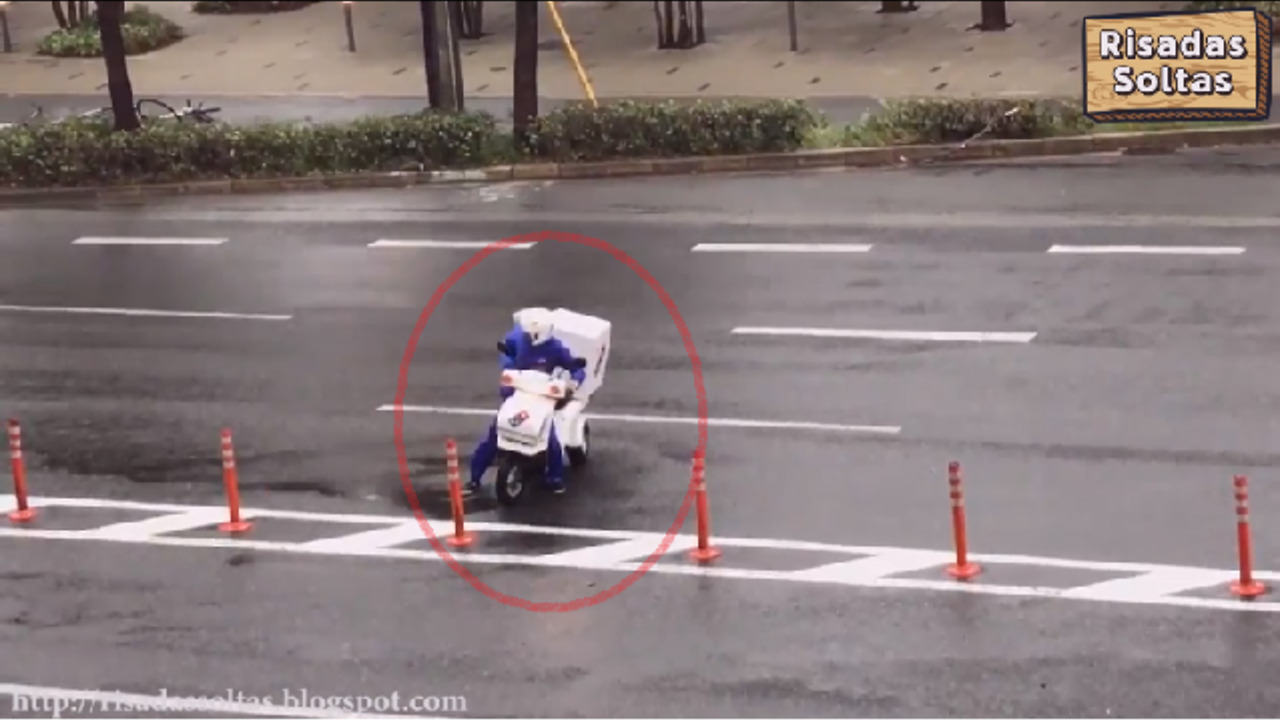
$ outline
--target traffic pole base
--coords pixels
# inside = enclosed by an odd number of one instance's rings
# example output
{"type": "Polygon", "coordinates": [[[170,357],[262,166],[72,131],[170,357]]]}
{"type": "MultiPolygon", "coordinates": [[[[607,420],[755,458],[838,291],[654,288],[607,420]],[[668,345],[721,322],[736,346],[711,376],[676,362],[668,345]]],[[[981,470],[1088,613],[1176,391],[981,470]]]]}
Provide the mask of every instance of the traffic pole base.
{"type": "Polygon", "coordinates": [[[238,521],[236,522],[227,522],[221,523],[217,526],[219,531],[231,533],[239,533],[246,532],[252,528],[252,522],[248,521],[238,521]]]}
{"type": "Polygon", "coordinates": [[[28,508],[26,509],[17,509],[9,513],[8,517],[12,522],[19,523],[29,522],[35,518],[36,514],[36,510],[33,508],[28,508]]]}
{"type": "Polygon", "coordinates": [[[469,533],[464,533],[460,536],[456,534],[446,537],[446,541],[450,546],[457,547],[467,547],[473,544],[475,538],[469,533]]]}
{"type": "Polygon", "coordinates": [[[1264,594],[1267,590],[1266,586],[1257,581],[1252,581],[1246,584],[1236,580],[1230,583],[1229,588],[1232,594],[1242,598],[1253,598],[1264,594]]]}
{"type": "Polygon", "coordinates": [[[700,563],[705,563],[713,561],[722,556],[721,550],[713,546],[709,546],[704,548],[696,547],[689,551],[688,555],[690,559],[700,563]]]}
{"type": "Polygon", "coordinates": [[[978,564],[970,562],[963,565],[952,564],[946,567],[946,573],[951,577],[958,580],[968,580],[980,574],[982,569],[978,564]]]}

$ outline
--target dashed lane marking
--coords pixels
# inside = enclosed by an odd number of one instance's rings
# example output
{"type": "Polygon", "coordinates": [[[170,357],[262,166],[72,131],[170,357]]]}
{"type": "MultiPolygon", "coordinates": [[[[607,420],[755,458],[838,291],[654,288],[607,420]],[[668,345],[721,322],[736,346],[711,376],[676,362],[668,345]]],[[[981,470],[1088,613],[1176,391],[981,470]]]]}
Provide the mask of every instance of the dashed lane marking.
{"type": "Polygon", "coordinates": [[[869,244],[855,244],[817,243],[813,244],[793,243],[701,243],[695,245],[691,248],[691,252],[723,252],[772,253],[867,253],[874,247],[869,244]]]}
{"type": "Polygon", "coordinates": [[[229,238],[139,237],[84,236],[72,241],[72,245],[127,246],[137,245],[142,246],[218,246],[228,242],[229,238]]]}
{"type": "Polygon", "coordinates": [[[1246,248],[1235,246],[1150,246],[1128,245],[1052,245],[1047,252],[1053,254],[1146,254],[1169,255],[1239,255],[1246,253],[1246,248]]]}
{"type": "MultiPolygon", "coordinates": [[[[888,435],[896,435],[902,432],[902,426],[859,425],[800,421],[779,421],[721,418],[708,418],[707,423],[708,427],[752,429],[800,430],[888,435]]],[[[698,417],[680,417],[626,414],[586,413],[587,420],[637,423],[642,424],[671,424],[696,425],[700,422],[698,417]]],[[[386,404],[377,408],[377,412],[394,412],[398,407],[404,412],[432,414],[474,416],[490,416],[494,414],[493,409],[435,406],[386,404]]]]}
{"type": "Polygon", "coordinates": [[[287,321],[292,319],[293,315],[249,314],[218,312],[180,311],[128,308],[35,306],[8,305],[0,305],[0,312],[10,312],[99,315],[137,317],[178,318],[223,319],[266,321],[287,321]]]}
{"type": "Polygon", "coordinates": [[[956,342],[979,343],[1029,343],[1037,336],[1037,332],[962,332],[860,329],[785,327],[738,327],[732,329],[731,334],[738,335],[810,337],[825,338],[881,340],[908,342],[956,342]]]}
{"type": "Polygon", "coordinates": [[[0,683],[0,694],[9,696],[11,710],[15,715],[30,713],[60,717],[71,714],[101,717],[113,714],[138,717],[140,713],[167,712],[170,717],[198,712],[221,716],[240,715],[260,717],[312,718],[420,718],[424,720],[444,720],[435,716],[398,714],[390,715],[357,713],[339,708],[333,708],[281,705],[197,696],[151,695],[99,689],[87,690],[20,684],[0,683]]]}
{"type": "MultiPolygon", "coordinates": [[[[378,249],[466,249],[479,250],[491,245],[492,241],[459,241],[415,240],[380,239],[371,243],[366,247],[378,249]]],[[[515,250],[528,250],[534,247],[535,243],[515,243],[504,249],[515,250]]]]}
{"type": "MultiPolygon", "coordinates": [[[[876,589],[916,590],[1249,612],[1280,612],[1280,603],[1261,600],[1246,601],[1230,598],[1225,586],[1234,574],[1228,570],[1128,562],[1108,562],[1000,554],[972,554],[970,559],[987,567],[977,581],[959,582],[945,577],[943,567],[954,560],[953,553],[937,550],[874,546],[853,546],[783,539],[716,537],[712,541],[725,552],[718,564],[703,566],[693,563],[655,563],[648,572],[730,579],[778,581],[876,589]],[[738,549],[757,548],[848,556],[844,559],[786,571],[727,566],[738,549]],[[1055,570],[1098,573],[1098,581],[1067,587],[1000,584],[1002,572],[1019,568],[1035,568],[1051,576],[1055,570]],[[1221,589],[1221,598],[1179,595],[1214,588],[1221,589]],[[903,576],[936,569],[937,579],[903,576]]],[[[242,508],[242,516],[266,527],[272,519],[313,522],[318,526],[383,526],[352,533],[335,528],[333,536],[307,542],[260,541],[247,537],[177,537],[167,534],[211,525],[226,518],[224,507],[150,503],[92,498],[32,497],[32,507],[128,510],[154,513],[156,517],[84,530],[41,529],[39,517],[31,526],[0,527],[0,538],[110,542],[178,548],[248,549],[316,556],[363,557],[423,561],[442,561],[433,549],[410,549],[399,546],[424,539],[420,525],[404,517],[360,514],[338,514],[242,508]]],[[[463,564],[490,565],[498,564],[550,568],[633,572],[658,551],[666,536],[659,532],[608,530],[472,521],[467,525],[479,538],[473,549],[455,552],[454,557],[463,564]],[[600,541],[596,546],[543,554],[483,553],[485,535],[491,533],[548,535],[600,541]]],[[[678,553],[697,544],[693,535],[676,535],[666,553],[678,553]]],[[[437,537],[445,537],[453,530],[451,521],[431,520],[430,525],[437,537]]],[[[1259,571],[1254,577],[1272,584],[1280,582],[1280,572],[1259,571]]],[[[0,495],[0,502],[13,506],[13,495],[0,495]]]]}

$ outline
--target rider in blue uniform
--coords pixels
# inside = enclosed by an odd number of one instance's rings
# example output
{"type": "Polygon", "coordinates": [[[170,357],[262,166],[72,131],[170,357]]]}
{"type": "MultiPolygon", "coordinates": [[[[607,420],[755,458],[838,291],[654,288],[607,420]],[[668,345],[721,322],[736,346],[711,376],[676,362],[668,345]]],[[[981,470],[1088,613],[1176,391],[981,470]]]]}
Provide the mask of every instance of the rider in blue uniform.
{"type": "MultiPolygon", "coordinates": [[[[566,347],[552,336],[554,328],[549,313],[541,308],[524,312],[504,339],[505,351],[501,359],[502,370],[523,370],[536,369],[550,374],[558,368],[569,371],[574,381],[580,385],[585,380],[586,374],[566,347]]],[[[471,457],[471,475],[469,487],[472,491],[479,490],[484,474],[493,461],[497,448],[496,417],[489,426],[486,437],[479,443],[471,457]]],[[[564,461],[562,448],[552,425],[547,449],[548,461],[546,480],[547,487],[558,494],[564,491],[564,461]]],[[[504,400],[515,391],[504,386],[499,393],[504,400]]]]}

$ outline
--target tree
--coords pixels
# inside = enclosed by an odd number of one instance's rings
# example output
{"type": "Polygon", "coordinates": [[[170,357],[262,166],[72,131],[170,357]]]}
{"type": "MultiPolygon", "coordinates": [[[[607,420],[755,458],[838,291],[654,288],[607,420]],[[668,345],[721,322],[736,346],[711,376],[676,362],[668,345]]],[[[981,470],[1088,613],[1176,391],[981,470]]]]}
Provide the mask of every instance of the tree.
{"type": "Polygon", "coordinates": [[[89,1],[81,0],[63,2],[56,0],[51,2],[53,12],[60,28],[65,30],[77,27],[89,18],[89,1]]]}
{"type": "Polygon", "coordinates": [[[513,119],[514,131],[518,142],[523,143],[527,138],[528,130],[538,114],[538,93],[537,74],[538,52],[538,19],[539,13],[538,0],[516,0],[515,5],[515,33],[513,71],[513,119]]]}
{"type": "Polygon", "coordinates": [[[982,0],[981,4],[981,19],[979,23],[969,28],[970,30],[989,31],[1003,31],[1012,26],[1007,19],[1007,9],[1005,0],[988,1],[982,0]]]}
{"type": "Polygon", "coordinates": [[[653,0],[653,9],[657,28],[659,49],[689,49],[706,42],[703,7],[702,0],[653,0]]]}
{"type": "Polygon", "coordinates": [[[422,29],[422,37],[425,75],[428,93],[428,106],[434,109],[441,107],[441,97],[439,63],[439,58],[437,48],[437,40],[438,36],[435,25],[435,16],[431,5],[433,0],[419,0],[419,4],[422,29]]]}
{"type": "Polygon", "coordinates": [[[127,66],[124,40],[121,25],[124,12],[124,0],[111,1],[99,0],[96,4],[100,38],[107,75],[107,83],[114,119],[114,126],[117,131],[133,131],[140,127],[127,66]]]}
{"type": "Polygon", "coordinates": [[[450,0],[457,8],[454,21],[457,28],[459,37],[463,39],[479,39],[483,37],[483,0],[450,0]]]}
{"type": "Polygon", "coordinates": [[[892,14],[913,12],[919,9],[917,3],[913,1],[904,2],[901,0],[883,0],[881,3],[881,8],[877,13],[886,14],[892,14]]]}

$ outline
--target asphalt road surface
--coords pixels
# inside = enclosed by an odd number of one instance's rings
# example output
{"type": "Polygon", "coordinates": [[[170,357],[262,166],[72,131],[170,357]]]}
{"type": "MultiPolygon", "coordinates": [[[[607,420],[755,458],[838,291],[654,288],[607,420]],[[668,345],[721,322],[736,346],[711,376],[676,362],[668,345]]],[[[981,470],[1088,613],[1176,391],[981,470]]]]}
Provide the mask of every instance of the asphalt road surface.
{"type": "Polygon", "coordinates": [[[516,184],[391,191],[171,199],[142,204],[0,209],[0,414],[20,419],[36,520],[0,527],[0,688],[18,717],[98,714],[170,697],[186,715],[263,715],[301,697],[352,696],[364,709],[432,716],[537,717],[688,716],[1271,716],[1280,702],[1277,594],[1244,602],[1226,589],[1236,563],[1232,476],[1248,475],[1258,577],[1280,589],[1280,542],[1275,370],[1280,349],[1280,220],[1274,212],[1280,152],[1248,151],[857,172],[516,184]],[[517,307],[560,305],[610,319],[615,339],[605,388],[594,402],[592,458],[561,497],[537,493],[525,507],[500,510],[486,494],[466,500],[473,546],[449,549],[451,560],[506,597],[491,600],[438,557],[408,508],[393,436],[398,377],[407,348],[415,353],[404,384],[403,428],[411,485],[436,535],[449,534],[443,448],[451,436],[469,453],[497,399],[495,343],[517,307]],[[712,539],[724,554],[704,569],[688,559],[694,513],[661,558],[659,543],[688,496],[690,454],[698,444],[696,366],[704,379],[712,539]],[[489,256],[452,284],[411,347],[420,313],[482,243],[547,230],[599,238],[625,253],[663,287],[676,313],[626,264],[558,236],[489,256]],[[962,463],[971,550],[983,573],[965,583],[952,579],[947,464],[962,463]],[[210,527],[225,518],[218,433],[233,429],[249,533],[235,536],[210,527]],[[537,612],[607,591],[652,556],[652,569],[619,594],[569,612],[537,612]],[[436,246],[369,246],[392,239],[437,242],[436,246]],[[675,321],[686,323],[698,359],[692,361],[675,321]]]}
{"type": "MultiPolygon", "coordinates": [[[[403,114],[421,111],[426,106],[425,89],[423,97],[409,97],[263,96],[197,96],[193,97],[161,96],[156,98],[176,109],[188,104],[220,108],[217,118],[237,125],[268,121],[309,123],[348,122],[364,117],[403,114]]],[[[48,94],[44,95],[0,95],[0,123],[18,123],[30,118],[37,107],[49,118],[63,118],[95,110],[109,103],[104,91],[101,95],[48,94]]],[[[808,101],[832,122],[849,123],[879,111],[882,106],[877,98],[861,96],[812,98],[808,101]]],[[[509,122],[512,110],[511,98],[467,98],[467,109],[489,113],[502,122],[509,122]]],[[[546,112],[566,104],[566,99],[540,98],[540,110],[546,112]]],[[[164,110],[153,103],[142,105],[143,114],[160,115],[164,110]]]]}

